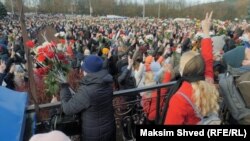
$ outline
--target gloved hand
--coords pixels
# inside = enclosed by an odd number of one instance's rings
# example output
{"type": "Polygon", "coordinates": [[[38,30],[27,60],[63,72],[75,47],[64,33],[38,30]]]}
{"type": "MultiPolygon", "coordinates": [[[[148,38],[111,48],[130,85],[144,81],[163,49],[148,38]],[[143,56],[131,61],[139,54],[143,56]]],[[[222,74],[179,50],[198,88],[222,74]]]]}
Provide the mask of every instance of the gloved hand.
{"type": "Polygon", "coordinates": [[[57,77],[56,77],[58,82],[62,84],[67,83],[66,75],[65,77],[64,74],[62,72],[58,72],[57,77]]]}

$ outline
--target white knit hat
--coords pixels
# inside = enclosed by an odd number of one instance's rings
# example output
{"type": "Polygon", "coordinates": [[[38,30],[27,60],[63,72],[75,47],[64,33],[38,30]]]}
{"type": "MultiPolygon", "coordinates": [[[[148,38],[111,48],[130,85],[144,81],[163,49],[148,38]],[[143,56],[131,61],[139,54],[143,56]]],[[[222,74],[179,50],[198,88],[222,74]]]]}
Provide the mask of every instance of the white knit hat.
{"type": "Polygon", "coordinates": [[[37,134],[33,136],[32,137],[29,141],[71,141],[70,138],[60,131],[52,131],[48,133],[38,134],[37,134]]]}

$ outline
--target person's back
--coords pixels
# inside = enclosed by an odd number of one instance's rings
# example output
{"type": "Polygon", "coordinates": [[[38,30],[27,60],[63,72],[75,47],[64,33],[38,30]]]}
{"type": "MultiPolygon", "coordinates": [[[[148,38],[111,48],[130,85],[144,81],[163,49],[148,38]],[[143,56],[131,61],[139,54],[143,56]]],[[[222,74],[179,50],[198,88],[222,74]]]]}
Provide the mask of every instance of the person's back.
{"type": "Polygon", "coordinates": [[[103,70],[99,72],[94,74],[90,74],[84,77],[83,81],[81,83],[81,87],[86,90],[85,91],[89,98],[90,104],[89,108],[84,111],[82,111],[82,126],[84,138],[84,140],[100,140],[100,139],[109,141],[114,140],[115,140],[115,135],[114,133],[115,129],[115,125],[114,112],[112,103],[113,91],[112,83],[113,81],[112,76],[108,74],[107,70],[103,70]]]}
{"type": "Polygon", "coordinates": [[[111,75],[109,74],[107,70],[102,70],[103,61],[100,57],[91,55],[86,58],[84,63],[82,67],[84,71],[84,79],[80,82],[80,86],[76,94],[72,98],[67,84],[63,84],[60,94],[61,96],[62,105],[64,113],[70,115],[75,114],[81,112],[82,130],[82,139],[89,141],[100,141],[98,140],[106,141],[110,141],[115,140],[115,129],[116,131],[114,113],[112,102],[113,98],[113,89],[112,84],[113,80],[111,75]]]}

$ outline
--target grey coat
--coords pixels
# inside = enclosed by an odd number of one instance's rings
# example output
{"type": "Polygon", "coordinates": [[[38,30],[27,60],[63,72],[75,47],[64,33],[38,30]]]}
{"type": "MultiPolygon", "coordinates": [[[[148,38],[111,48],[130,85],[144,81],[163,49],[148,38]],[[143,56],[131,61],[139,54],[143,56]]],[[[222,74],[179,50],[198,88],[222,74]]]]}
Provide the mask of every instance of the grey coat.
{"type": "Polygon", "coordinates": [[[115,129],[116,131],[114,113],[112,102],[113,96],[113,89],[112,84],[113,80],[111,75],[105,70],[101,70],[103,71],[86,75],[80,83],[80,87],[74,96],[72,97],[69,89],[67,85],[63,85],[60,94],[61,99],[62,103],[62,106],[64,113],[70,115],[81,112],[82,128],[82,139],[85,141],[111,141],[115,140],[115,129]]]}

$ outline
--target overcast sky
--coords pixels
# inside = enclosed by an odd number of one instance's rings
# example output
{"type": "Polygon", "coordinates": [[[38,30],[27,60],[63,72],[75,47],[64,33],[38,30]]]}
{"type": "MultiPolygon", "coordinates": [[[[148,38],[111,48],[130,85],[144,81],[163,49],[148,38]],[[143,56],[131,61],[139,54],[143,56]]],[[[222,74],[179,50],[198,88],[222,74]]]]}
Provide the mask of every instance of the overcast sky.
{"type": "MultiPolygon", "coordinates": [[[[224,1],[222,0],[187,0],[185,1],[190,1],[194,3],[198,1],[203,2],[201,3],[211,2],[220,1],[224,1]]],[[[134,1],[143,2],[143,0],[132,0],[134,1]]],[[[154,0],[157,1],[165,1],[163,0],[154,0]]],[[[0,1],[4,1],[5,0],[0,0],[0,1]]],[[[146,1],[148,0],[144,0],[146,1]]]]}
{"type": "MultiPolygon", "coordinates": [[[[199,1],[201,3],[213,2],[220,1],[224,1],[222,0],[186,0],[186,2],[188,2],[195,3],[199,1]]],[[[133,1],[135,1],[143,3],[144,0],[132,0],[133,1]]],[[[155,0],[156,2],[161,1],[165,1],[163,0],[155,0]]],[[[147,0],[145,0],[145,1],[149,1],[147,0]]],[[[179,0],[175,0],[177,1],[179,0]]]]}
{"type": "MultiPolygon", "coordinates": [[[[215,2],[218,1],[224,1],[222,0],[186,0],[186,2],[195,3],[197,3],[199,1],[201,3],[215,2]]],[[[131,0],[129,1],[135,1],[133,2],[137,1],[139,3],[143,3],[144,0],[131,0]]],[[[163,1],[165,0],[155,0],[155,2],[163,1]]],[[[0,0],[1,1],[6,1],[4,0],[0,0]]],[[[145,0],[145,1],[149,1],[147,0],[145,0]]],[[[35,1],[37,0],[33,0],[35,1]]],[[[120,0],[116,0],[118,1],[120,0]]],[[[175,0],[177,1],[179,0],[175,0]]],[[[123,0],[123,1],[124,1],[125,0],[123,0]]]]}

